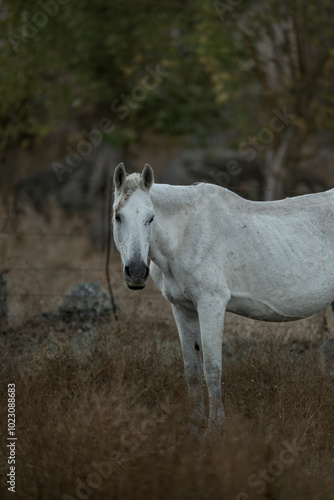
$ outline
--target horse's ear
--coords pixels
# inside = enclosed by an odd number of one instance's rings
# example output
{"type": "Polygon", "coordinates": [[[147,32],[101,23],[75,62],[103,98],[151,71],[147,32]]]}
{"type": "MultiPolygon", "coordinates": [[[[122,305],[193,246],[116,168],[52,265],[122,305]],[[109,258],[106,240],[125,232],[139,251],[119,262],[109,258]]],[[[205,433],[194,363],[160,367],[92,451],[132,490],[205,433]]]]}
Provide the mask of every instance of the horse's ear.
{"type": "Polygon", "coordinates": [[[148,191],[152,186],[154,181],[154,176],[152,167],[149,164],[145,164],[144,168],[141,174],[141,185],[143,189],[148,191]]]}
{"type": "Polygon", "coordinates": [[[115,185],[116,189],[120,189],[122,186],[125,180],[126,176],[126,172],[124,167],[124,163],[122,162],[116,167],[114,172],[113,179],[114,187],[115,185]]]}

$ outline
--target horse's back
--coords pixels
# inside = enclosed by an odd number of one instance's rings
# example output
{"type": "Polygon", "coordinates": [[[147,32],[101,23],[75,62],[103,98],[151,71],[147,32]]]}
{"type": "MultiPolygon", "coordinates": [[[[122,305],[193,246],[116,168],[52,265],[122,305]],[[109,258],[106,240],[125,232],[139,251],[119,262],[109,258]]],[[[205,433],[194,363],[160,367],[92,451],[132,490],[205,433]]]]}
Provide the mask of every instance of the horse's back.
{"type": "Polygon", "coordinates": [[[225,282],[230,291],[231,298],[228,310],[250,317],[272,321],[287,321],[311,315],[319,311],[334,301],[334,190],[271,202],[254,202],[243,199],[227,190],[222,190],[217,197],[211,197],[212,203],[207,221],[211,221],[211,242],[205,228],[199,237],[206,240],[206,246],[212,250],[206,253],[205,261],[208,268],[212,268],[211,280],[225,282]]]}

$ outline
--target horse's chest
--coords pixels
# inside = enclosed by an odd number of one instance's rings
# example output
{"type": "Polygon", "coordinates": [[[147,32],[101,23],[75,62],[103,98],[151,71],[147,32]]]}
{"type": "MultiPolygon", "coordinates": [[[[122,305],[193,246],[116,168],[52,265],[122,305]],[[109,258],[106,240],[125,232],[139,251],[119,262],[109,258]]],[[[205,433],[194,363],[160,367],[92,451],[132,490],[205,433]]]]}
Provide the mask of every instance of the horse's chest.
{"type": "Polygon", "coordinates": [[[172,278],[165,277],[163,285],[162,293],[165,298],[172,304],[177,305],[189,306],[191,301],[187,295],[186,291],[172,278]]]}
{"type": "Polygon", "coordinates": [[[184,298],[180,291],[175,288],[169,288],[165,287],[163,293],[163,295],[170,303],[175,304],[179,303],[184,300],[184,298]]]}
{"type": "Polygon", "coordinates": [[[185,278],[180,271],[177,273],[167,268],[166,272],[162,272],[161,268],[160,268],[152,262],[151,265],[151,275],[156,285],[160,290],[165,299],[167,299],[171,304],[183,306],[188,308],[193,306],[192,295],[193,297],[193,287],[188,287],[185,278]],[[178,277],[178,279],[176,278],[176,273],[178,277]]]}

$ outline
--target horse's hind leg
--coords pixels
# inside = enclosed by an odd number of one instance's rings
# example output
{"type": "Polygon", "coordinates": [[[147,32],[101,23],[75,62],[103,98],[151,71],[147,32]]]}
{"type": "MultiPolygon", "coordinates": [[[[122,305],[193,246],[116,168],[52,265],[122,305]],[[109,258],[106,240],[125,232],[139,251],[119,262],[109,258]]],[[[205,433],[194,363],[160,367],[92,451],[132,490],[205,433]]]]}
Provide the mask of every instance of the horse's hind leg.
{"type": "Polygon", "coordinates": [[[222,431],[225,414],[222,402],[221,386],[222,364],[222,349],[224,321],[226,306],[228,301],[223,300],[219,297],[210,298],[210,302],[204,302],[198,306],[198,311],[200,323],[202,345],[203,351],[203,367],[204,375],[208,390],[210,407],[208,430],[208,434],[220,433],[222,431]]]}

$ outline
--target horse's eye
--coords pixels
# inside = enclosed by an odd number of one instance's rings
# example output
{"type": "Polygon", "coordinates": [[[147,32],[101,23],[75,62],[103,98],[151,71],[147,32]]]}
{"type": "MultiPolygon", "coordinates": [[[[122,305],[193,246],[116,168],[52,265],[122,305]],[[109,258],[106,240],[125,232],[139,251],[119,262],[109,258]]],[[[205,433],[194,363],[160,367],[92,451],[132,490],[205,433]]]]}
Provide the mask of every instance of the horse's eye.
{"type": "Polygon", "coordinates": [[[154,217],[153,215],[149,221],[148,221],[150,225],[153,221],[154,219],[154,217]]]}
{"type": "Polygon", "coordinates": [[[119,214],[117,214],[115,215],[115,219],[117,222],[121,222],[121,218],[119,214]]]}

